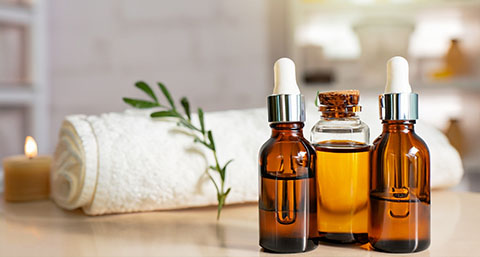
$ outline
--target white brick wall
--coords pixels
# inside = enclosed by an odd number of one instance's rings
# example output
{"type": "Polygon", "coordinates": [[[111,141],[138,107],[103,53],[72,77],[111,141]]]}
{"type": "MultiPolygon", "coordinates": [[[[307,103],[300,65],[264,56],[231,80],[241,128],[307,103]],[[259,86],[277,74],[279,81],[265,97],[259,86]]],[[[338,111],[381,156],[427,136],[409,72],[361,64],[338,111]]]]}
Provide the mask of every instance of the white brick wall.
{"type": "Polygon", "coordinates": [[[266,1],[250,0],[145,0],[141,1],[133,0],[77,0],[73,1],[51,0],[49,11],[51,71],[50,75],[52,100],[52,138],[56,140],[58,129],[64,116],[69,114],[80,113],[94,114],[110,111],[121,111],[127,107],[121,101],[122,96],[142,95],[132,86],[136,80],[145,80],[153,84],[158,81],[165,83],[176,97],[187,96],[191,99],[193,105],[203,107],[207,110],[256,107],[264,105],[265,96],[270,90],[271,72],[269,51],[267,47],[267,14],[266,1]]]}

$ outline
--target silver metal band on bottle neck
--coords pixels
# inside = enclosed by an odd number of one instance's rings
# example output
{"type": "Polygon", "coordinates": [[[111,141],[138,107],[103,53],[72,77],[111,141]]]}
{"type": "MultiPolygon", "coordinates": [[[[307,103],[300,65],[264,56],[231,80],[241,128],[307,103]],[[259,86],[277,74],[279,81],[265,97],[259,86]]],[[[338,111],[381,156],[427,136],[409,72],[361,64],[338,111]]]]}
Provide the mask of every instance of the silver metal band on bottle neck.
{"type": "Polygon", "coordinates": [[[387,94],[379,95],[380,117],[383,120],[414,120],[418,119],[418,94],[414,93],[391,93],[387,94]]]}
{"type": "Polygon", "coordinates": [[[303,95],[278,94],[276,95],[271,95],[267,97],[268,119],[269,122],[277,123],[280,122],[305,122],[305,101],[303,95]]]}

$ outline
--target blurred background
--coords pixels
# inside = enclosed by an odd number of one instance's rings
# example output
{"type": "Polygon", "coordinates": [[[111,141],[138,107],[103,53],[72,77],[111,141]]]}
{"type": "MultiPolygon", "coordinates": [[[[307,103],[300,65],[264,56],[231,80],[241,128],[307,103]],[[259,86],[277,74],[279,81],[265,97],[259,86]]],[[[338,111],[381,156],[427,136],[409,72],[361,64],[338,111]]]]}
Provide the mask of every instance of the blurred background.
{"type": "MultiPolygon", "coordinates": [[[[353,0],[346,1],[320,0],[161,0],[70,0],[0,0],[0,157],[22,153],[25,135],[34,135],[38,142],[41,154],[53,153],[59,128],[64,117],[70,114],[96,114],[123,110],[128,107],[120,99],[124,96],[144,96],[132,85],[140,79],[152,84],[157,81],[164,82],[176,98],[187,96],[193,105],[202,107],[208,111],[265,106],[265,96],[271,92],[273,81],[272,63],[279,57],[290,57],[296,62],[298,81],[304,94],[312,101],[317,90],[360,89],[363,101],[377,102],[377,97],[383,90],[386,60],[395,55],[407,56],[411,66],[410,82],[421,95],[421,119],[445,132],[462,156],[466,172],[465,178],[459,188],[480,191],[480,52],[480,1],[468,0],[353,0]]],[[[376,115],[378,110],[366,110],[376,115]]]]}

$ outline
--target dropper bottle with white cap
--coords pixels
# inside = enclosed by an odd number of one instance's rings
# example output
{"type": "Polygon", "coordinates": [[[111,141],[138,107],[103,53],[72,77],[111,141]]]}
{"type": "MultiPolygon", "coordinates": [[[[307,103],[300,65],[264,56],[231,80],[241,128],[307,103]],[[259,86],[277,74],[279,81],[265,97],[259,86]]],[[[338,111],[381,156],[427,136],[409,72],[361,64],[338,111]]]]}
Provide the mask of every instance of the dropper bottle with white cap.
{"type": "Polygon", "coordinates": [[[414,125],[418,117],[418,94],[412,92],[408,77],[408,62],[402,57],[397,56],[390,59],[387,63],[387,81],[384,94],[379,96],[380,108],[380,115],[383,125],[383,133],[374,141],[371,152],[371,167],[369,197],[369,223],[368,234],[370,243],[375,249],[386,252],[403,253],[417,252],[427,249],[430,244],[430,158],[427,144],[414,132],[414,125]]]}
{"type": "Polygon", "coordinates": [[[315,150],[303,136],[303,130],[305,118],[305,102],[296,83],[295,68],[293,61],[287,58],[281,58],[274,64],[275,82],[273,94],[267,97],[268,117],[272,131],[271,138],[261,147],[259,155],[259,241],[260,246],[269,251],[282,253],[303,252],[316,248],[316,222],[315,161],[315,150]]]}

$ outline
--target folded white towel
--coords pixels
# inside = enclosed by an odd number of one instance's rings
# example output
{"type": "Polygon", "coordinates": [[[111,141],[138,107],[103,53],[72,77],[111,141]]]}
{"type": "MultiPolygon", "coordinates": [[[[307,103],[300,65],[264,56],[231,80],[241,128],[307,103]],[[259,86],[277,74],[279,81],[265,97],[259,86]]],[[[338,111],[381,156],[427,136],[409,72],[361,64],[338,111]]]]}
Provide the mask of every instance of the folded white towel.
{"type": "MultiPolygon", "coordinates": [[[[54,159],[53,171],[51,179],[52,196],[56,203],[66,209],[82,208],[85,213],[92,215],[111,213],[157,210],[210,205],[217,204],[216,190],[206,176],[207,161],[213,163],[211,152],[193,142],[191,136],[185,135],[188,131],[177,127],[174,120],[164,119],[156,122],[149,117],[150,111],[129,110],[123,113],[110,113],[97,116],[73,115],[66,118],[62,126],[54,159]]],[[[269,138],[270,130],[268,126],[265,108],[248,110],[205,113],[206,126],[213,130],[219,159],[222,165],[228,160],[235,159],[228,168],[225,186],[233,188],[227,199],[227,203],[240,203],[258,200],[258,162],[257,157],[260,146],[269,138]]],[[[452,186],[458,182],[463,172],[459,157],[443,135],[431,127],[419,125],[417,129],[430,147],[432,158],[432,187],[452,186]]],[[[310,129],[315,121],[314,108],[308,107],[312,112],[305,130],[305,135],[308,139],[310,129]]],[[[374,125],[379,126],[378,117],[374,125]]]]}

